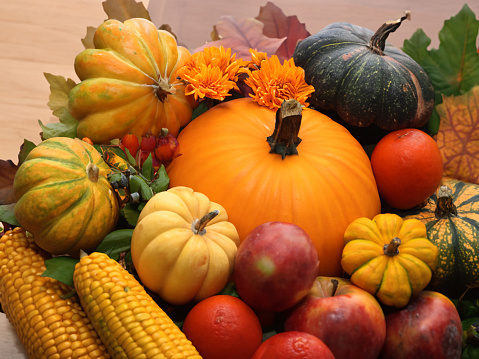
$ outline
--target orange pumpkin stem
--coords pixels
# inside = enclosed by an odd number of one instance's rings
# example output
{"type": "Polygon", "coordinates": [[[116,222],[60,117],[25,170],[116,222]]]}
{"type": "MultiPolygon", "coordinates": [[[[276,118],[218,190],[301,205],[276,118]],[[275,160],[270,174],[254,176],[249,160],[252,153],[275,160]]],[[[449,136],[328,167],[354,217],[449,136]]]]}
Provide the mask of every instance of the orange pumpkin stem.
{"type": "Polygon", "coordinates": [[[405,11],[405,15],[398,19],[394,21],[389,21],[383,24],[376,32],[371,38],[369,44],[369,48],[374,52],[381,56],[384,55],[383,51],[385,50],[386,40],[390,33],[395,31],[401,25],[402,21],[406,20],[406,19],[410,20],[411,15],[410,11],[405,11]]]}
{"type": "Polygon", "coordinates": [[[389,244],[385,244],[384,247],[384,254],[390,256],[394,256],[399,254],[399,249],[398,249],[401,242],[400,238],[396,237],[394,237],[389,244]]]}
{"type": "Polygon", "coordinates": [[[435,217],[438,219],[443,219],[451,216],[452,215],[457,216],[457,209],[453,202],[452,191],[448,186],[442,185],[438,191],[437,197],[437,202],[435,212],[435,217]]]}
{"type": "Polygon", "coordinates": [[[192,224],[192,230],[195,234],[199,234],[202,235],[206,233],[206,229],[205,228],[209,222],[219,214],[219,210],[215,210],[211,212],[210,212],[204,216],[200,219],[196,219],[192,224]]]}
{"type": "Polygon", "coordinates": [[[282,156],[282,160],[288,155],[298,155],[297,146],[300,144],[301,140],[298,136],[302,118],[302,106],[296,99],[290,99],[284,101],[276,112],[276,120],[273,134],[266,139],[271,148],[270,153],[278,154],[282,156]]]}
{"type": "Polygon", "coordinates": [[[96,164],[89,162],[86,167],[86,172],[89,180],[96,183],[99,179],[99,169],[96,165],[96,164]]]}

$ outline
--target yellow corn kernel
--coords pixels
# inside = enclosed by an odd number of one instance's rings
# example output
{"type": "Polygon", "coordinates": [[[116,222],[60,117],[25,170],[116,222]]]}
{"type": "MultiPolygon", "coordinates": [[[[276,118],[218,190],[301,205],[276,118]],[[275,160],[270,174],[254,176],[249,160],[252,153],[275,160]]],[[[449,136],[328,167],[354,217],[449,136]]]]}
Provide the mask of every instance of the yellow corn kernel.
{"type": "Polygon", "coordinates": [[[71,288],[51,278],[40,276],[46,269],[44,262],[50,255],[36,246],[31,236],[27,236],[24,230],[18,227],[0,236],[0,302],[7,317],[12,324],[31,359],[40,358],[56,359],[67,358],[85,359],[90,358],[111,358],[83,310],[77,297],[62,300],[62,296],[71,292],[71,288]]]}
{"type": "Polygon", "coordinates": [[[105,254],[96,252],[81,258],[74,271],[74,284],[81,302],[91,322],[99,334],[114,359],[133,359],[137,358],[150,359],[202,359],[197,351],[181,330],[176,325],[148,294],[138,281],[117,262],[105,254]]]}

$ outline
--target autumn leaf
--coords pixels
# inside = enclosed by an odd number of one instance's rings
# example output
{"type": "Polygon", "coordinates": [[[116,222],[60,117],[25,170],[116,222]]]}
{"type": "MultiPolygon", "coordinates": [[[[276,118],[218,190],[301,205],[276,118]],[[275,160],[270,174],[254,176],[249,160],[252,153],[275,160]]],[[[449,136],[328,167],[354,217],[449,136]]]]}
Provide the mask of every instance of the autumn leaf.
{"type": "Polygon", "coordinates": [[[94,49],[95,47],[93,39],[97,28],[92,26],[88,26],[87,28],[87,32],[85,36],[81,41],[85,49],[94,49]]]}
{"type": "Polygon", "coordinates": [[[103,8],[109,19],[114,19],[118,20],[122,22],[128,19],[133,18],[144,18],[152,21],[147,10],[142,2],[137,2],[133,0],[107,0],[102,3],[103,8]]]}
{"type": "Polygon", "coordinates": [[[10,204],[15,202],[13,191],[13,185],[14,177],[18,167],[10,160],[0,160],[0,205],[10,204]]]}
{"type": "Polygon", "coordinates": [[[263,34],[263,30],[264,24],[259,20],[252,18],[242,18],[238,19],[232,16],[222,16],[220,21],[214,27],[212,38],[214,41],[209,42],[193,51],[194,52],[202,51],[204,48],[214,46],[228,48],[232,48],[232,53],[236,53],[236,59],[241,58],[245,60],[250,59],[251,55],[249,51],[250,48],[255,49],[260,52],[265,52],[270,56],[274,54],[287,38],[269,38],[263,34]]]}
{"type": "Polygon", "coordinates": [[[436,139],[444,161],[444,175],[450,177],[464,181],[479,184],[479,85],[474,87],[468,92],[463,95],[457,96],[444,96],[443,103],[437,106],[437,110],[440,116],[440,126],[436,139]]]}
{"type": "Polygon", "coordinates": [[[69,113],[68,108],[69,94],[71,90],[76,84],[73,80],[47,73],[43,73],[50,85],[50,93],[48,105],[51,110],[53,115],[59,118],[60,122],[58,123],[51,123],[43,124],[39,119],[39,124],[43,131],[41,137],[44,139],[61,136],[74,138],[76,135],[76,129],[78,125],[78,121],[69,113]]]}
{"type": "Polygon", "coordinates": [[[272,2],[267,2],[265,6],[260,7],[260,11],[256,19],[264,23],[263,34],[270,38],[287,38],[281,45],[275,53],[279,58],[281,63],[284,60],[292,58],[297,42],[304,39],[310,35],[304,24],[299,21],[297,16],[286,16],[282,10],[272,2]]]}
{"type": "MultiPolygon", "coordinates": [[[[409,40],[405,40],[402,49],[425,69],[434,87],[436,94],[436,105],[441,104],[443,95],[448,96],[463,94],[479,83],[479,56],[476,43],[479,29],[479,22],[476,18],[474,12],[465,4],[457,15],[444,22],[444,26],[439,33],[440,44],[438,49],[428,49],[431,40],[422,29],[417,30],[409,40]]],[[[439,126],[439,117],[436,110],[429,122],[428,131],[432,134],[437,133],[439,126]]]]}

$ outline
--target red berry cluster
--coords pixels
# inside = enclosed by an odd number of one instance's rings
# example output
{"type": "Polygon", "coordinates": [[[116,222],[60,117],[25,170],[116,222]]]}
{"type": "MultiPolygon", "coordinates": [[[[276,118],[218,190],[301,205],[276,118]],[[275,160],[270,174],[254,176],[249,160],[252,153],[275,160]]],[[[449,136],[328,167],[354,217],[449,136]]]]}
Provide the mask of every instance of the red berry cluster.
{"type": "Polygon", "coordinates": [[[175,136],[169,133],[167,129],[162,129],[161,133],[157,136],[153,136],[150,132],[139,138],[135,135],[130,133],[123,136],[120,141],[120,146],[126,154],[126,148],[134,158],[139,166],[141,167],[150,154],[152,155],[153,167],[158,168],[162,163],[165,167],[170,164],[173,159],[179,155],[179,144],[175,136]]]}

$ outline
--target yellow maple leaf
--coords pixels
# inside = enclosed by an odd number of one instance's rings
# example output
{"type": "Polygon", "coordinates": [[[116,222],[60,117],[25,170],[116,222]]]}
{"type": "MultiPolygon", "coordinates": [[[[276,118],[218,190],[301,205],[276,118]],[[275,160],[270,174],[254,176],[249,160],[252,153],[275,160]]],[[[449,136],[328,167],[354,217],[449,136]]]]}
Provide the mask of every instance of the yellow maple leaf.
{"type": "Polygon", "coordinates": [[[475,86],[465,94],[458,96],[443,97],[443,103],[437,106],[437,110],[440,117],[440,125],[436,140],[442,155],[444,164],[444,176],[446,176],[465,181],[479,184],[479,86],[475,86]]]}

